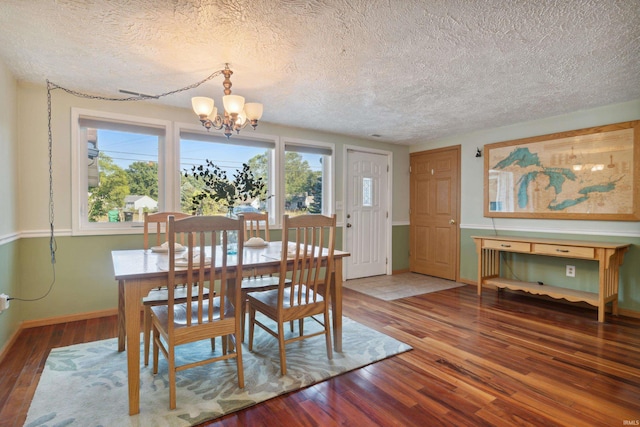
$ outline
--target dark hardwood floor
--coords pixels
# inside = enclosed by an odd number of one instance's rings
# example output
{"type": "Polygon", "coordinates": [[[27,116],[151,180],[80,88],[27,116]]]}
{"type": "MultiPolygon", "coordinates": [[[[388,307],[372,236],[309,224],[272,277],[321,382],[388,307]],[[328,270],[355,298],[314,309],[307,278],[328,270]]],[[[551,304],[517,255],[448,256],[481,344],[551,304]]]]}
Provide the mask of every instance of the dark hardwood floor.
{"type": "MultiPolygon", "coordinates": [[[[332,425],[431,426],[519,425],[608,426],[638,425],[640,418],[640,319],[607,316],[606,324],[598,324],[595,310],[504,292],[486,291],[479,300],[474,286],[463,287],[387,302],[345,288],[343,312],[346,316],[412,345],[414,350],[287,395],[282,396],[203,425],[212,426],[266,426],[281,425],[328,426],[332,425]]],[[[24,330],[0,366],[0,425],[22,425],[50,348],[112,337],[116,335],[116,318],[111,317],[24,330]]]]}

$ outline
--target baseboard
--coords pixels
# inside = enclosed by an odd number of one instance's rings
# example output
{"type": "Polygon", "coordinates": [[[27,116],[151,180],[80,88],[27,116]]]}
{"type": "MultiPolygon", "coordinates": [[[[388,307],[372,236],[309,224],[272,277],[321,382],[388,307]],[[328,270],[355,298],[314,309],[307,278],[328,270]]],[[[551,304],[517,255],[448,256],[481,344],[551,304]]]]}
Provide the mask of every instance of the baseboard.
{"type": "Polygon", "coordinates": [[[392,275],[393,275],[408,273],[411,271],[408,269],[403,269],[401,270],[394,270],[392,271],[392,275]]]}
{"type": "MultiPolygon", "coordinates": [[[[544,295],[540,295],[530,294],[523,291],[507,291],[509,292],[518,293],[527,297],[540,299],[546,301],[560,303],[597,311],[597,307],[584,302],[572,302],[562,299],[557,299],[544,295]]],[[[628,309],[618,308],[618,315],[623,316],[640,319],[640,312],[628,309]]],[[[497,292],[499,289],[493,285],[485,284],[487,285],[483,285],[483,290],[493,290],[497,292]]],[[[611,305],[607,304],[605,307],[605,312],[610,315],[612,311],[611,305]]],[[[477,282],[467,283],[476,286],[477,286],[477,282]]]]}
{"type": "Polygon", "coordinates": [[[36,327],[45,326],[62,323],[77,321],[117,315],[117,308],[103,310],[90,312],[89,312],[53,317],[22,322],[21,329],[24,329],[36,327]]]}
{"type": "Polygon", "coordinates": [[[20,333],[21,333],[22,329],[22,325],[20,325],[9,338],[0,351],[0,362],[1,364],[8,353],[8,351],[17,340],[20,333]]]}
{"type": "Polygon", "coordinates": [[[619,308],[619,315],[628,317],[640,319],[640,312],[632,310],[624,309],[619,308]]]}

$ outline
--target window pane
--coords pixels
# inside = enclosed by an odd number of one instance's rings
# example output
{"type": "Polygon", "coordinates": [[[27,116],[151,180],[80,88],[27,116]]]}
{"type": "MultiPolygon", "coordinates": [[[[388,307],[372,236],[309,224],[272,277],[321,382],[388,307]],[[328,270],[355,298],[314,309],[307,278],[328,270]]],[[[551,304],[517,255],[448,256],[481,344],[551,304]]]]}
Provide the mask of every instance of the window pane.
{"type": "Polygon", "coordinates": [[[362,183],[362,206],[369,207],[373,206],[372,197],[372,189],[373,191],[372,182],[372,178],[368,178],[364,177],[362,183]]]}
{"type": "MultiPolygon", "coordinates": [[[[89,222],[143,221],[143,212],[148,211],[152,212],[157,211],[159,197],[158,174],[158,160],[159,138],[155,135],[95,128],[84,128],[88,152],[88,188],[87,210],[89,222]]],[[[113,128],[113,123],[106,127],[113,128]]]]}
{"type": "Polygon", "coordinates": [[[285,213],[291,216],[309,213],[319,214],[323,212],[323,199],[324,172],[323,162],[326,162],[325,155],[312,153],[300,152],[293,147],[287,146],[285,153],[285,213]]]}
{"type": "Polygon", "coordinates": [[[232,200],[236,210],[253,211],[269,211],[266,198],[270,193],[269,188],[270,165],[273,152],[272,144],[267,144],[257,141],[252,146],[252,141],[240,140],[234,137],[227,143],[212,140],[208,141],[204,138],[189,138],[189,134],[184,134],[180,140],[181,210],[186,213],[196,213],[205,215],[228,214],[228,202],[224,199],[217,201],[210,197],[206,197],[200,201],[196,196],[206,193],[203,181],[194,179],[192,175],[192,168],[201,166],[206,169],[208,160],[218,167],[222,177],[232,183],[244,164],[248,165],[255,179],[262,179],[266,186],[263,196],[246,200],[232,200]],[[185,176],[186,171],[189,176],[185,176]]]}

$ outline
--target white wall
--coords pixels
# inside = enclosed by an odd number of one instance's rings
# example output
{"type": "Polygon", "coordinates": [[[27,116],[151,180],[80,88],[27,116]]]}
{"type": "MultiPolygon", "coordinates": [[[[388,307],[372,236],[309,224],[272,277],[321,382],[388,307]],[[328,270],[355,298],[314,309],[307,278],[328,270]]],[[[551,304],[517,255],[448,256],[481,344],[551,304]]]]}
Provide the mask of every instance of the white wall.
{"type": "Polygon", "coordinates": [[[0,61],[0,188],[0,242],[18,230],[17,217],[17,181],[17,152],[16,109],[17,105],[16,92],[16,81],[4,64],[0,61]]]}
{"type": "MultiPolygon", "coordinates": [[[[414,152],[455,145],[462,145],[461,174],[462,205],[461,210],[461,228],[488,229],[493,228],[491,218],[483,217],[483,196],[484,158],[475,158],[476,148],[481,148],[486,144],[523,138],[640,119],[640,99],[629,102],[611,105],[593,109],[580,111],[564,115],[497,128],[483,130],[472,133],[450,137],[410,147],[410,151],[414,152]]],[[[640,237],[640,222],[614,221],[534,220],[530,219],[494,218],[495,227],[502,230],[534,231],[579,234],[592,234],[640,237]]]]}

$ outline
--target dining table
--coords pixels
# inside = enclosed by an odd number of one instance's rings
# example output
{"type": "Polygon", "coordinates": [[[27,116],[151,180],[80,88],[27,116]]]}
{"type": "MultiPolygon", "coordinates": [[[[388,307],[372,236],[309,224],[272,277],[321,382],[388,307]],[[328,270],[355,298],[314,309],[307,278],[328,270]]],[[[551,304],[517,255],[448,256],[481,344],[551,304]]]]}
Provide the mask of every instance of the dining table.
{"type": "MultiPolygon", "coordinates": [[[[165,248],[160,247],[149,249],[119,250],[111,251],[115,279],[118,284],[118,351],[123,352],[126,347],[127,357],[129,415],[139,414],[140,364],[141,300],[154,288],[166,286],[168,279],[168,254],[165,248]]],[[[273,241],[257,247],[243,246],[242,271],[243,276],[255,276],[279,273],[281,260],[282,241],[273,241]]],[[[337,353],[342,351],[342,259],[351,254],[335,249],[331,272],[330,295],[334,349],[337,353]]],[[[237,262],[232,259],[237,255],[228,255],[229,275],[234,276],[237,262]]]]}

